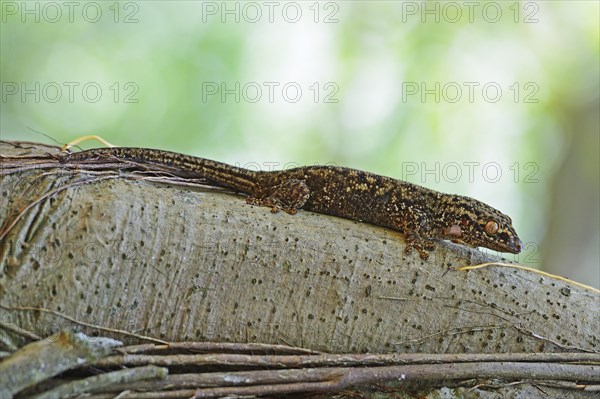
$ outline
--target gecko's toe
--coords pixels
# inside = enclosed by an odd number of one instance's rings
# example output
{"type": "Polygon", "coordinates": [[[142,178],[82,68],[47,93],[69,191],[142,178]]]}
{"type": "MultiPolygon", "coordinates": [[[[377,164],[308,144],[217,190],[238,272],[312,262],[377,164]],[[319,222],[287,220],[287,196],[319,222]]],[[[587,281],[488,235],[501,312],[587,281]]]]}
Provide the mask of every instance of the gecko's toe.
{"type": "Polygon", "coordinates": [[[431,242],[426,242],[424,246],[427,251],[431,251],[435,250],[435,243],[431,242]]]}
{"type": "Polygon", "coordinates": [[[431,245],[431,249],[435,248],[433,243],[426,243],[422,246],[413,242],[409,242],[404,251],[406,255],[409,255],[413,248],[417,251],[419,255],[422,260],[427,260],[429,256],[429,254],[427,251],[431,245]]]}

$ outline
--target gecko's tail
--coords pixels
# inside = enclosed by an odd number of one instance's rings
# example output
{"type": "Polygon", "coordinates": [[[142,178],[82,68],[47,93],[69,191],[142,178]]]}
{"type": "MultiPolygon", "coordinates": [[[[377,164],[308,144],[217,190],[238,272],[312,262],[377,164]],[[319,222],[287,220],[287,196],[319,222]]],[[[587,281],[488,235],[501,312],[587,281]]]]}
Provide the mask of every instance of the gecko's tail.
{"type": "Polygon", "coordinates": [[[163,171],[166,166],[170,173],[186,177],[204,178],[220,186],[226,187],[250,195],[254,195],[258,172],[203,158],[167,151],[153,149],[126,147],[112,147],[108,148],[91,149],[64,155],[61,162],[67,162],[83,164],[111,161],[130,162],[147,166],[158,165],[163,171]]]}

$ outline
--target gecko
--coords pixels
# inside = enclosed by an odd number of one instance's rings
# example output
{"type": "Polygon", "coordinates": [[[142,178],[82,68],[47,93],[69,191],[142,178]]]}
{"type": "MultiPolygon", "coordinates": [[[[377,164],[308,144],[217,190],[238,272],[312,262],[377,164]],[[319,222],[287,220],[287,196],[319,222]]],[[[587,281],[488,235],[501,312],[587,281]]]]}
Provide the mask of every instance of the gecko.
{"type": "Polygon", "coordinates": [[[218,186],[225,187],[246,195],[248,204],[270,207],[272,212],[282,211],[293,215],[300,209],[349,219],[396,230],[406,237],[406,255],[414,248],[424,261],[429,257],[428,251],[433,251],[437,241],[447,240],[470,247],[484,247],[501,252],[518,253],[523,249],[523,244],[513,227],[511,218],[498,210],[478,200],[466,196],[442,193],[416,184],[364,171],[339,166],[307,166],[275,171],[255,171],[208,159],[161,150],[129,147],[100,148],[61,154],[59,160],[64,163],[91,163],[107,161],[128,162],[167,167],[174,174],[183,177],[203,178],[218,186]]]}

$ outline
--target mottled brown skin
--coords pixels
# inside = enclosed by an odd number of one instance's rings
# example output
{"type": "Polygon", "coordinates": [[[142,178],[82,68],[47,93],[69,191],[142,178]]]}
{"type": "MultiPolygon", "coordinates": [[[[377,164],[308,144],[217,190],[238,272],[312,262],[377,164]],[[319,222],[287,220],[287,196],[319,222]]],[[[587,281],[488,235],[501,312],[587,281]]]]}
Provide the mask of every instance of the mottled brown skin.
{"type": "Polygon", "coordinates": [[[88,150],[62,156],[61,161],[80,163],[111,161],[131,162],[147,166],[156,165],[169,168],[169,172],[186,177],[202,177],[220,186],[227,187],[248,195],[247,203],[271,207],[273,213],[282,210],[293,215],[300,209],[347,218],[393,229],[403,233],[407,240],[407,254],[413,247],[418,251],[422,259],[426,259],[436,240],[449,240],[473,247],[484,247],[502,252],[519,253],[523,246],[508,216],[484,203],[468,197],[442,193],[403,181],[349,168],[326,166],[309,166],[279,171],[257,172],[206,159],[166,151],[138,148],[116,147],[88,150]]]}

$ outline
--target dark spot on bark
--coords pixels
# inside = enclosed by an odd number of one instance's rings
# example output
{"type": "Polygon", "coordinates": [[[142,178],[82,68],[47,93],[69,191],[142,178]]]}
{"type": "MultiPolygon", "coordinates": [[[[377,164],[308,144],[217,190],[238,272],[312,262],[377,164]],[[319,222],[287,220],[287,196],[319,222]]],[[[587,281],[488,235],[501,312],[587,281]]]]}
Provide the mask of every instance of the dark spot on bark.
{"type": "Polygon", "coordinates": [[[570,288],[568,287],[564,287],[560,289],[560,293],[565,296],[570,296],[571,292],[570,288]]]}

